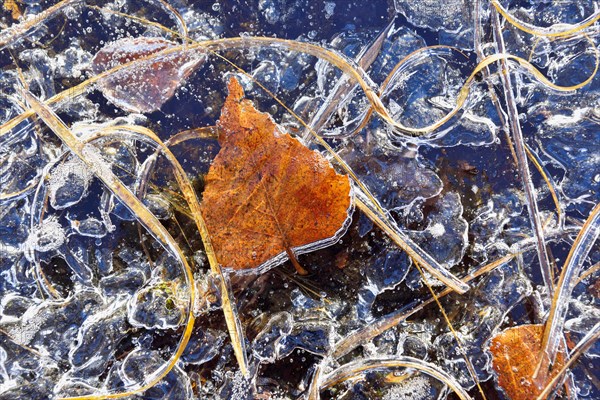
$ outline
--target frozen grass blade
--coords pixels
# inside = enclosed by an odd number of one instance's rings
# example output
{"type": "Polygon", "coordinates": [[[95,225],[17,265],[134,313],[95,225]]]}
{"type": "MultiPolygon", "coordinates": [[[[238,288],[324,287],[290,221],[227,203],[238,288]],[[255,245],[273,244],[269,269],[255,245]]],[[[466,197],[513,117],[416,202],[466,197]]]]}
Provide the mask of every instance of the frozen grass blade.
{"type": "Polygon", "coordinates": [[[351,362],[340,367],[324,377],[320,389],[324,390],[374,370],[394,368],[409,368],[417,370],[439,380],[445,384],[462,400],[468,400],[472,399],[456,380],[436,365],[416,358],[410,357],[403,356],[390,359],[364,359],[351,362]]]}
{"type": "MultiPolygon", "coordinates": [[[[527,160],[527,154],[518,115],[509,68],[506,62],[502,59],[501,64],[501,77],[508,116],[508,120],[514,143],[518,169],[525,193],[526,197],[526,203],[530,220],[535,236],[537,240],[536,244],[540,269],[545,287],[548,293],[552,295],[554,291],[553,275],[547,251],[542,224],[537,204],[536,193],[532,180],[527,160]]],[[[505,53],[504,41],[501,30],[499,18],[497,13],[493,12],[492,18],[493,20],[495,42],[500,53],[505,53]]]]}
{"type": "Polygon", "coordinates": [[[543,166],[541,161],[536,153],[531,150],[527,144],[525,144],[525,150],[529,158],[543,178],[546,184],[554,202],[556,208],[559,224],[559,226],[563,226],[565,216],[559,201],[557,192],[556,188],[556,184],[550,175],[543,166]]]}
{"type": "Polygon", "coordinates": [[[315,370],[312,377],[310,386],[307,393],[307,400],[319,400],[320,396],[320,384],[323,366],[321,363],[316,365],[315,370]]]}
{"type": "Polygon", "coordinates": [[[178,28],[178,32],[181,37],[186,41],[188,37],[188,29],[185,21],[178,11],[165,0],[153,0],[159,3],[162,8],[166,11],[171,14],[171,15],[175,20],[177,24],[178,28]]]}
{"type": "Polygon", "coordinates": [[[591,275],[595,273],[599,270],[600,270],[600,262],[598,262],[595,264],[580,275],[575,284],[576,285],[591,275]]]}
{"type": "MultiPolygon", "coordinates": [[[[221,301],[226,322],[238,364],[243,375],[248,376],[248,363],[243,332],[233,298],[228,276],[223,273],[213,250],[210,239],[210,235],[200,212],[200,204],[190,181],[180,164],[174,155],[155,133],[145,127],[130,125],[121,125],[102,129],[98,134],[124,134],[129,137],[133,135],[138,139],[157,147],[172,165],[176,180],[191,211],[191,216],[194,220],[202,239],[211,270],[219,280],[221,287],[221,301]]],[[[210,128],[188,131],[173,140],[175,142],[199,135],[203,135],[212,132],[214,128],[210,128]]],[[[151,157],[156,157],[156,153],[151,157]]]]}
{"type": "Polygon", "coordinates": [[[562,367],[553,378],[549,381],[547,385],[537,398],[537,400],[547,400],[551,398],[550,395],[553,389],[558,386],[558,385],[571,366],[600,338],[600,323],[597,323],[580,341],[573,349],[569,355],[569,359],[562,367]]]}
{"type": "Polygon", "coordinates": [[[542,355],[540,364],[536,372],[537,378],[540,382],[544,382],[548,374],[548,370],[554,361],[558,350],[558,346],[563,334],[565,320],[571,294],[574,287],[581,272],[583,264],[597,239],[600,235],[600,203],[595,206],[575,240],[568,255],[563,268],[553,297],[549,315],[545,325],[542,343],[542,355]]]}
{"type": "MultiPolygon", "coordinates": [[[[331,116],[337,109],[341,108],[348,99],[348,94],[353,92],[356,88],[356,85],[350,85],[348,76],[344,73],[335,84],[333,89],[322,104],[313,117],[309,124],[310,129],[306,129],[302,135],[305,140],[312,134],[311,130],[318,133],[328,121],[331,116]]],[[[395,19],[393,19],[381,32],[373,42],[362,50],[358,56],[356,62],[358,66],[366,71],[376,59],[386,38],[395,25],[395,19]]]]}
{"type": "Polygon", "coordinates": [[[554,37],[562,37],[571,36],[580,32],[592,25],[597,21],[600,20],[600,11],[597,11],[593,14],[577,24],[564,26],[564,23],[559,26],[543,27],[539,27],[523,21],[511,15],[507,9],[502,6],[498,0],[491,0],[491,3],[495,8],[507,21],[521,30],[535,36],[554,37]]]}
{"type": "MultiPolygon", "coordinates": [[[[417,49],[406,56],[395,65],[382,83],[379,90],[379,96],[382,100],[386,98],[390,89],[401,74],[410,64],[428,57],[433,57],[438,50],[450,50],[455,51],[466,58],[469,57],[459,49],[451,46],[441,45],[434,45],[417,49]]],[[[358,126],[354,131],[347,134],[349,136],[356,134],[366,127],[374,111],[373,107],[369,107],[358,126]]]]}
{"type": "Polygon", "coordinates": [[[160,382],[176,365],[184,351],[192,332],[195,318],[192,311],[195,294],[195,285],[191,268],[178,245],[161,223],[143,204],[113,173],[92,145],[86,144],[75,137],[62,121],[47,106],[40,102],[31,94],[24,92],[24,96],[36,113],[76,156],[80,158],[95,175],[135,214],[138,219],[159,242],[177,258],[183,267],[190,295],[188,306],[188,316],[183,334],[175,352],[167,362],[147,378],[145,382],[124,392],[70,397],[62,400],[92,400],[122,398],[143,392],[160,382]]]}

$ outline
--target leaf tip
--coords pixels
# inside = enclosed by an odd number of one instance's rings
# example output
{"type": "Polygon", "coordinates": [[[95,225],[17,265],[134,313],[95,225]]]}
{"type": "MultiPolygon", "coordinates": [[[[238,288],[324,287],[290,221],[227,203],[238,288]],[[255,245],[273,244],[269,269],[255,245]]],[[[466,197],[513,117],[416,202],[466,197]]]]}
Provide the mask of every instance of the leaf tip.
{"type": "Polygon", "coordinates": [[[242,87],[238,80],[233,76],[229,79],[228,86],[228,94],[227,101],[231,101],[240,102],[244,97],[244,92],[242,87]]]}

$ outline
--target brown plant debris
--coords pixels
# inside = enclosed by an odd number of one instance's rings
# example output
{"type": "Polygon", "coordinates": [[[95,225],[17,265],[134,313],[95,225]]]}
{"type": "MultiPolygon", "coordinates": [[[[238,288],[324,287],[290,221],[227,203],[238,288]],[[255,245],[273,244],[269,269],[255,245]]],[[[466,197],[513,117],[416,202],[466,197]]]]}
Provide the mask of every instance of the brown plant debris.
{"type": "Polygon", "coordinates": [[[22,13],[16,1],[14,0],[5,0],[3,4],[4,9],[9,12],[11,13],[11,15],[12,19],[16,21],[17,20],[22,16],[22,13]]]}
{"type": "MultiPolygon", "coordinates": [[[[539,362],[543,329],[543,325],[539,324],[522,325],[506,329],[492,338],[490,348],[493,358],[492,366],[497,374],[498,383],[512,400],[524,400],[535,399],[543,390],[547,382],[535,382],[534,375],[539,362]]],[[[553,370],[558,372],[565,361],[564,350],[558,354],[553,370]]],[[[550,381],[556,372],[547,375],[547,381],[550,381]]]]}

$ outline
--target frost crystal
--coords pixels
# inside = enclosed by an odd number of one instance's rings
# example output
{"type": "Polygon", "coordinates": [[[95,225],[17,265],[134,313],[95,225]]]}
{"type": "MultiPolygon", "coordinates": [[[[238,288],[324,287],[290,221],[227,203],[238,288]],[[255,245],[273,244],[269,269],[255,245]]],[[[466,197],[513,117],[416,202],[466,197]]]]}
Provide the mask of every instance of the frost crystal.
{"type": "Polygon", "coordinates": [[[387,391],[383,397],[383,400],[422,400],[429,398],[429,393],[431,386],[428,378],[420,375],[407,379],[399,384],[395,385],[387,391]]]}

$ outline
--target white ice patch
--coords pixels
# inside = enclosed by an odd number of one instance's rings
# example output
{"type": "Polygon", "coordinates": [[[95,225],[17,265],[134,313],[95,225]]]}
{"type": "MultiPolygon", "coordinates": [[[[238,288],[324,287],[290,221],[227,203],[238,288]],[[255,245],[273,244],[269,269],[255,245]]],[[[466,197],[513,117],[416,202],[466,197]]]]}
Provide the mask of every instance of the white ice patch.
{"type": "Polygon", "coordinates": [[[336,6],[336,3],[331,1],[325,1],[324,4],[325,18],[328,19],[332,17],[334,13],[334,10],[336,6]]]}
{"type": "Polygon", "coordinates": [[[428,379],[421,375],[417,375],[402,382],[402,383],[395,385],[385,393],[382,399],[385,400],[416,400],[428,398],[430,390],[430,383],[428,379]]]}
{"type": "Polygon", "coordinates": [[[27,239],[24,244],[24,253],[29,261],[34,261],[34,251],[45,252],[55,250],[64,244],[66,237],[65,232],[59,222],[51,216],[32,229],[27,239]]]}
{"type": "Polygon", "coordinates": [[[429,231],[434,238],[437,238],[442,236],[445,234],[446,230],[443,224],[439,223],[435,223],[435,224],[428,228],[429,231]]]}

